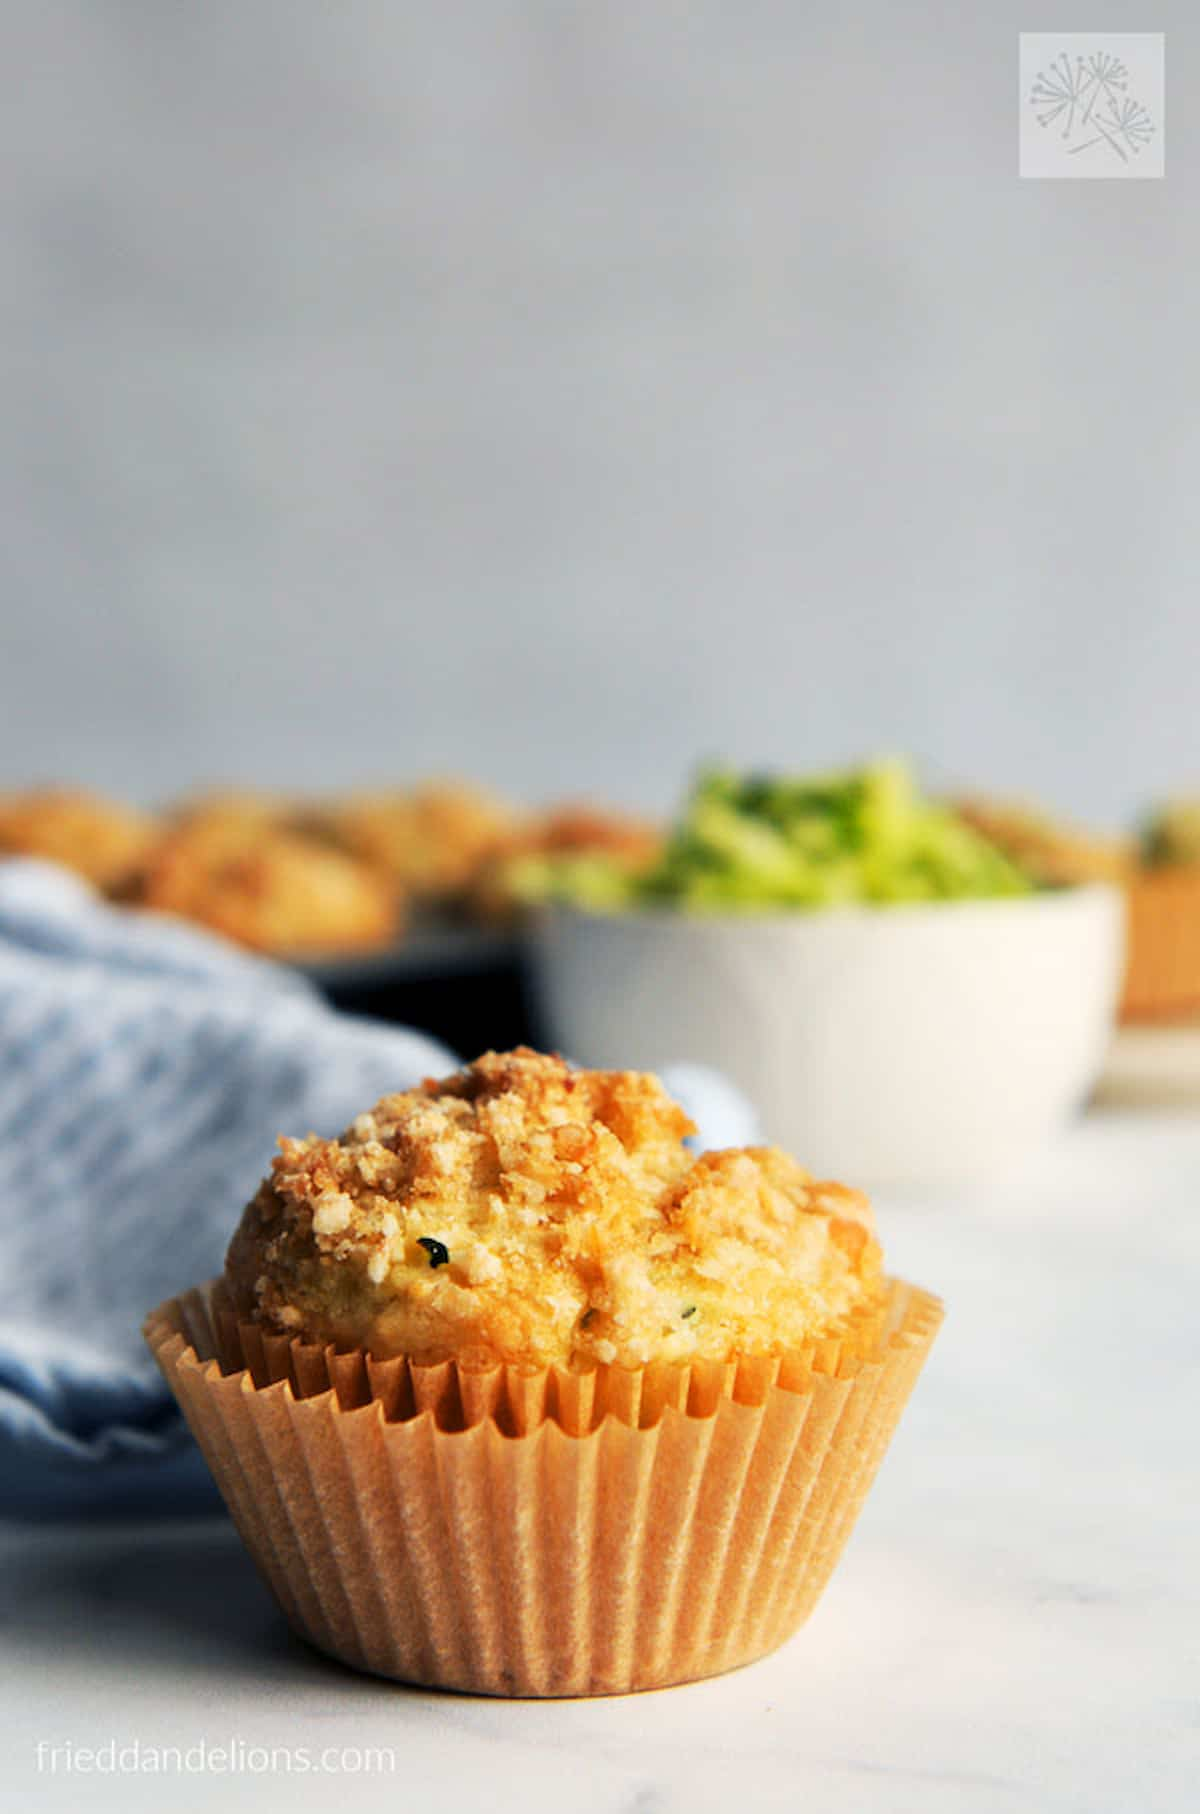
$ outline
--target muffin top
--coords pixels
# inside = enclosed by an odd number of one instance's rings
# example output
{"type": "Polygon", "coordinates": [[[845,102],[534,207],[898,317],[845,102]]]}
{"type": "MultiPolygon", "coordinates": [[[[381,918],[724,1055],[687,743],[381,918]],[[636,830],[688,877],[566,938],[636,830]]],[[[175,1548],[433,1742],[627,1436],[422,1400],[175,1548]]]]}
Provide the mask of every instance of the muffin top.
{"type": "Polygon", "coordinates": [[[0,797],[0,853],[41,858],[64,865],[104,892],[118,892],[140,868],[156,837],[152,817],[81,789],[43,788],[0,797]]]}
{"type": "Polygon", "coordinates": [[[1146,862],[1151,865],[1200,865],[1200,797],[1170,801],[1155,810],[1145,828],[1143,836],[1143,852],[1146,862]]]}
{"type": "Polygon", "coordinates": [[[1098,835],[1047,813],[1024,801],[975,797],[965,797],[954,803],[960,817],[1017,863],[1037,882],[1051,886],[1123,879],[1129,873],[1133,853],[1128,839],[1098,835]]]}
{"type": "Polygon", "coordinates": [[[328,836],[423,901],[453,900],[468,888],[482,864],[511,832],[515,817],[505,802],[487,792],[459,781],[434,781],[412,790],[357,794],[312,811],[328,836]]]}
{"type": "Polygon", "coordinates": [[[401,912],[395,891],[363,862],[291,827],[263,798],[233,795],[203,802],[185,810],[176,825],[159,841],[146,865],[137,897],[142,906],[195,920],[250,948],[297,957],[384,946],[396,936],[401,912]]]}
{"type": "Polygon", "coordinates": [[[453,1076],[381,1100],[336,1140],[282,1138],[271,1172],[245,1211],[226,1258],[226,1279],[238,1310],[275,1330],[414,1360],[574,1367],[782,1352],[824,1336],[881,1291],[881,1257],[867,1200],[841,1185],[817,1182],[787,1155],[770,1147],[692,1153],[684,1143],[694,1126],[652,1074],[575,1070],[560,1059],[523,1049],[486,1055],[453,1076]]]}

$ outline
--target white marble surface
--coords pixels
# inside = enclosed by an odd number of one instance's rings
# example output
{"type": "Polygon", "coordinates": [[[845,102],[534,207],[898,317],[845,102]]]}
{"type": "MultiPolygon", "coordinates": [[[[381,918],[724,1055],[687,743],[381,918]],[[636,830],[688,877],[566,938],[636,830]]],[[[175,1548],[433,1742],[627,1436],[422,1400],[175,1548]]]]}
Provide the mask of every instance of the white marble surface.
{"type": "Polygon", "coordinates": [[[290,1636],[223,1522],[16,1529],[5,1534],[0,1584],[3,1780],[14,1808],[237,1809],[285,1804],[298,1814],[352,1797],[354,1809],[541,1810],[568,1804],[574,1814],[835,1809],[893,1814],[1030,1809],[1056,1814],[1192,1808],[1200,1765],[1196,1300],[1200,1284],[1200,1115],[1093,1116],[1002,1188],[937,1206],[883,1205],[895,1267],[946,1295],[950,1317],[848,1552],[812,1624],[776,1657],[731,1677],[649,1696],[587,1703],[506,1703],[424,1694],[357,1677],[314,1656],[290,1636]],[[197,1746],[393,1747],[395,1771],[264,1779],[261,1775],[107,1776],[38,1772],[36,1743],[197,1746]]]}

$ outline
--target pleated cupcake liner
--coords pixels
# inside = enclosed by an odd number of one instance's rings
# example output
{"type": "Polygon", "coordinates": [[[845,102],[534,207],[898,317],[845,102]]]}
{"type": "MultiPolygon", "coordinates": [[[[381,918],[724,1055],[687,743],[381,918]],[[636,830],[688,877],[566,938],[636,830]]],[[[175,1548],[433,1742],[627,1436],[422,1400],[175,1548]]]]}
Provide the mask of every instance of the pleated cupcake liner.
{"type": "Polygon", "coordinates": [[[1121,1009],[1122,1020],[1148,1020],[1180,1018],[1200,1013],[1200,867],[1142,872],[1127,887],[1127,965],[1121,1009]]]}
{"type": "Polygon", "coordinates": [[[184,1293],[148,1318],[145,1335],[190,1424],[245,1542],[293,1627],[314,1646],[361,1670],[427,1686],[514,1697],[625,1693],[713,1675],[751,1661],[786,1641],[811,1612],[841,1552],[943,1316],[938,1300],[902,1281],[889,1281],[885,1301],[848,1322],[835,1339],[774,1359],[576,1372],[382,1361],[267,1333],[234,1317],[218,1285],[184,1293]]]}

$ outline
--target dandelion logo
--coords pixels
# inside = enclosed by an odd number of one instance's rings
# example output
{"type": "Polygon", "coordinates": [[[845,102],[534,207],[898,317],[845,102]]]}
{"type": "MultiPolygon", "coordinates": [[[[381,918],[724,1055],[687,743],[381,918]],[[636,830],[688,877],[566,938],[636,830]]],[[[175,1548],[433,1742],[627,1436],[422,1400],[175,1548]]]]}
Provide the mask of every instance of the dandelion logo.
{"type": "Polygon", "coordinates": [[[1164,172],[1164,40],[1162,34],[1110,34],[1102,41],[1078,33],[1059,38],[1046,34],[1021,34],[1020,43],[1022,95],[1020,171],[1023,176],[1080,177],[1162,176],[1164,172]]]}

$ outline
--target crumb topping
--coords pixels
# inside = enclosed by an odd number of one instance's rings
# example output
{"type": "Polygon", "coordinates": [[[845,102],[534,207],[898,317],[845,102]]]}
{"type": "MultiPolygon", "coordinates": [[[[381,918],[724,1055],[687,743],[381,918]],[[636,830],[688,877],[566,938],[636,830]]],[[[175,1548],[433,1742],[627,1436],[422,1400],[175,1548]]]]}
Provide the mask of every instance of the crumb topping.
{"type": "Polygon", "coordinates": [[[451,1077],[384,1098],[335,1140],[282,1138],[271,1172],[248,1207],[228,1253],[227,1278],[239,1308],[273,1328],[423,1361],[445,1358],[546,1365],[622,1364],[779,1351],[817,1339],[879,1290],[881,1263],[870,1207],[860,1192],[815,1180],[788,1155],[770,1147],[692,1153],[683,1142],[695,1128],[654,1075],[572,1069],[561,1059],[522,1049],[486,1055],[451,1077]]]}
{"type": "Polygon", "coordinates": [[[272,822],[266,802],[236,796],[200,804],[160,841],[148,863],[139,896],[142,905],[198,921],[251,948],[293,956],[378,948],[395,937],[399,922],[399,903],[392,887],[360,861],[305,834],[272,822]]]}
{"type": "Polygon", "coordinates": [[[152,817],[82,790],[46,788],[0,797],[0,853],[40,858],[67,866],[104,892],[116,892],[129,882],[146,858],[156,834],[152,817]]]}

